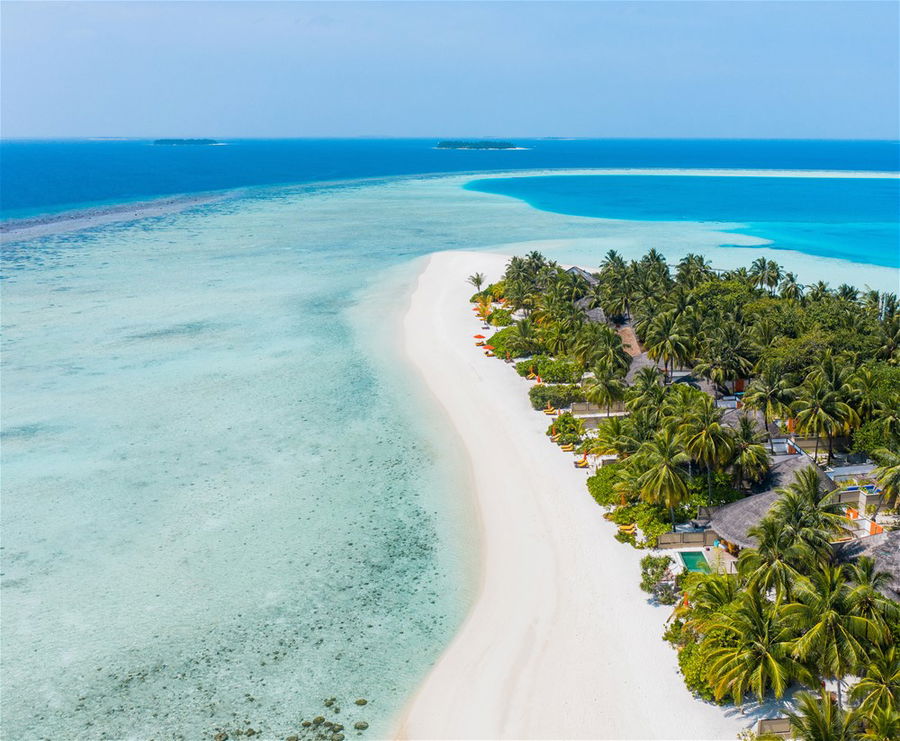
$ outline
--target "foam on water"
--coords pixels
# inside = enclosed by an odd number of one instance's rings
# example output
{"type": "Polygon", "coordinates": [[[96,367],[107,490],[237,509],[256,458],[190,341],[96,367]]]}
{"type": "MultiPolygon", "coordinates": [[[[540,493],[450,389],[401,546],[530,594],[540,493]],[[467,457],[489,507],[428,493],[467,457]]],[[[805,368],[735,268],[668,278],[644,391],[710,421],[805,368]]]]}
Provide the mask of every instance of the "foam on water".
{"type": "MultiPolygon", "coordinates": [[[[674,260],[686,251],[707,251],[716,263],[751,261],[755,252],[717,247],[736,238],[705,225],[616,222],[542,212],[515,200],[463,190],[464,177],[365,186],[286,189],[144,221],[4,247],[3,336],[3,727],[9,738],[209,737],[218,729],[255,728],[274,738],[296,732],[298,720],[320,712],[323,697],[339,696],[345,720],[366,719],[380,736],[459,625],[473,596],[476,529],[468,495],[468,468],[460,443],[405,362],[397,344],[397,321],[416,272],[414,258],[435,250],[459,248],[546,249],[552,257],[595,264],[612,245],[633,256],[654,245],[674,260]],[[346,701],[361,696],[371,701],[362,711],[346,701]]],[[[829,262],[780,252],[781,263],[801,271],[829,262]]],[[[859,266],[841,260],[846,281],[859,266]]]]}

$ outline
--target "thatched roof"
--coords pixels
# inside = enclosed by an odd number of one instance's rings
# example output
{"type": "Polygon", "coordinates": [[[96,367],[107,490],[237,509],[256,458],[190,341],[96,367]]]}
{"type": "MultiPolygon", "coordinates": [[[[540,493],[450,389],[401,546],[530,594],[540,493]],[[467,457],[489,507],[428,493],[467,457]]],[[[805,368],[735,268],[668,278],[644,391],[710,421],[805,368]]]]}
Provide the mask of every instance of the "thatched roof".
{"type": "Polygon", "coordinates": [[[647,367],[655,367],[660,370],[662,370],[658,363],[650,358],[645,351],[633,357],[630,366],[625,378],[626,382],[630,385],[634,383],[634,378],[641,369],[647,367]]]}
{"type": "Polygon", "coordinates": [[[900,602],[900,530],[878,534],[865,538],[849,541],[841,545],[838,556],[843,561],[854,561],[863,556],[867,556],[873,559],[877,570],[891,574],[892,580],[883,591],[885,595],[900,602]]]}
{"type": "Polygon", "coordinates": [[[722,423],[734,429],[738,429],[741,417],[747,417],[753,421],[756,429],[759,433],[764,434],[767,430],[770,437],[780,437],[780,431],[777,424],[770,422],[766,431],[765,418],[762,412],[755,410],[751,410],[744,408],[740,409],[727,409],[723,412],[722,419],[722,423]]]}
{"type": "Polygon", "coordinates": [[[594,323],[607,323],[607,318],[602,308],[598,307],[591,307],[591,299],[588,297],[583,297],[575,302],[575,306],[583,312],[587,321],[594,323]]]}
{"type": "Polygon", "coordinates": [[[689,374],[678,377],[674,381],[674,383],[683,383],[688,384],[714,398],[716,395],[716,385],[707,379],[689,374]]]}
{"type": "Polygon", "coordinates": [[[578,276],[585,280],[589,286],[596,286],[600,281],[593,275],[587,271],[574,265],[566,270],[567,273],[578,276]]]}
{"type": "Polygon", "coordinates": [[[748,530],[760,522],[780,496],[775,490],[789,485],[795,480],[798,472],[813,465],[818,474],[823,487],[829,491],[835,489],[834,485],[826,475],[805,456],[801,455],[777,456],[772,464],[766,484],[769,488],[763,492],[749,496],[720,508],[711,516],[709,527],[722,538],[743,548],[756,547],[757,540],[748,534],[748,530]]]}
{"type": "Polygon", "coordinates": [[[763,519],[779,496],[775,491],[766,491],[723,506],[712,515],[709,526],[719,537],[743,548],[754,547],[758,544],[756,539],[748,535],[747,531],[763,519]]]}

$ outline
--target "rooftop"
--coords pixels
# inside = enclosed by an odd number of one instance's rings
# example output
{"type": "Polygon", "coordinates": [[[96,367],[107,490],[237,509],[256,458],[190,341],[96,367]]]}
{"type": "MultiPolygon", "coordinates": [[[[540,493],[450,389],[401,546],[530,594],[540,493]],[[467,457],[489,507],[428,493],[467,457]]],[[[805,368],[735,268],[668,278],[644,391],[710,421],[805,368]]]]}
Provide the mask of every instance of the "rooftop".
{"type": "Polygon", "coordinates": [[[598,278],[597,278],[589,272],[577,266],[573,266],[566,270],[567,273],[579,276],[585,280],[590,286],[594,286],[600,283],[598,278]]]}
{"type": "MultiPolygon", "coordinates": [[[[798,472],[814,464],[805,455],[787,455],[774,457],[766,485],[770,488],[764,491],[725,505],[712,514],[709,526],[722,538],[743,548],[756,547],[757,540],[748,534],[748,530],[759,523],[780,496],[775,490],[789,485],[794,481],[798,472]]],[[[819,468],[815,467],[825,490],[832,490],[836,487],[819,468]]]]}
{"type": "Polygon", "coordinates": [[[863,556],[867,556],[873,559],[877,570],[885,572],[891,575],[892,579],[884,590],[885,595],[900,602],[900,530],[870,536],[864,539],[850,541],[841,546],[838,555],[842,561],[851,561],[863,556]]]}

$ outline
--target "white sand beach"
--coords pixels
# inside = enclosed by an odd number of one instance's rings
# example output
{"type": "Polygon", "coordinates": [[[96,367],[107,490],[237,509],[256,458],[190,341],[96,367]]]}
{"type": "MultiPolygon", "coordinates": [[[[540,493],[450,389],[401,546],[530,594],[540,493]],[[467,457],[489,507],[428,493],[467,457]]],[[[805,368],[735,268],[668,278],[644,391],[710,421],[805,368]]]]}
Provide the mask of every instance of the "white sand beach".
{"type": "Polygon", "coordinates": [[[479,595],[469,617],[399,718],[397,736],[406,739],[590,738],[595,739],[731,739],[756,720],[731,708],[720,708],[695,699],[683,685],[674,651],[660,638],[670,608],[652,606],[638,586],[640,552],[614,541],[614,529],[585,489],[586,472],[573,467],[573,457],[550,444],[544,435],[549,419],[529,407],[526,382],[509,365],[484,356],[471,337],[481,329],[467,302],[473,290],[465,278],[478,270],[491,281],[501,276],[507,257],[487,253],[449,252],[432,254],[414,292],[404,326],[406,350],[464,440],[471,458],[481,529],[482,574],[479,595]]]}

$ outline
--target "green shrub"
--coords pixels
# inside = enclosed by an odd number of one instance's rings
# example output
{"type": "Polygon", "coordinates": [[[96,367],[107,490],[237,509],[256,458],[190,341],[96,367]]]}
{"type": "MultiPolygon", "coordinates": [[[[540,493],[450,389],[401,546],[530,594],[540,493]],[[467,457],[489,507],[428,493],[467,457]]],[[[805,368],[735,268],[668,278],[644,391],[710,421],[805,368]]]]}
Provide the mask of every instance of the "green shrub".
{"type": "Polygon", "coordinates": [[[580,445],[584,435],[584,424],[582,420],[576,418],[570,413],[567,412],[560,415],[547,427],[547,436],[559,435],[557,443],[561,445],[571,444],[580,445]]]}
{"type": "Polygon", "coordinates": [[[485,343],[491,345],[495,348],[494,351],[497,357],[505,358],[507,352],[510,352],[511,357],[521,357],[517,353],[510,351],[506,344],[515,332],[515,326],[510,326],[499,330],[492,335],[485,343]]]}
{"type": "Polygon", "coordinates": [[[544,355],[537,355],[517,364],[515,369],[519,375],[525,377],[531,372],[535,372],[544,381],[550,383],[579,383],[583,374],[578,366],[571,361],[563,359],[557,359],[544,355]]]}
{"type": "Polygon", "coordinates": [[[614,506],[618,501],[618,497],[613,490],[613,485],[616,481],[621,464],[616,463],[614,464],[609,464],[600,468],[591,476],[587,480],[587,486],[590,493],[597,503],[603,506],[614,506]]]}
{"type": "Polygon", "coordinates": [[[534,356],[534,357],[523,360],[516,363],[515,367],[516,373],[522,377],[526,377],[531,373],[537,371],[537,360],[544,356],[534,356]]]}
{"type": "Polygon", "coordinates": [[[647,593],[655,593],[660,582],[673,562],[671,558],[667,556],[659,556],[647,555],[641,559],[641,577],[640,588],[647,593]]]}
{"type": "Polygon", "coordinates": [[[618,531],[614,537],[618,541],[625,544],[628,544],[636,548],[640,548],[637,543],[635,534],[618,531]]]}
{"type": "Polygon", "coordinates": [[[625,525],[633,522],[637,524],[646,539],[641,543],[641,547],[654,547],[660,535],[670,530],[671,526],[668,514],[668,510],[663,507],[642,502],[639,502],[620,507],[614,510],[611,518],[616,524],[625,525]]]}
{"type": "Polygon", "coordinates": [[[506,281],[501,279],[495,283],[490,284],[484,291],[489,293],[495,301],[499,301],[500,299],[505,298],[506,288],[506,281]]]}
{"type": "Polygon", "coordinates": [[[661,637],[673,647],[680,647],[685,639],[683,628],[685,623],[681,620],[676,618],[677,619],[671,621],[661,637]]]}
{"type": "Polygon", "coordinates": [[[534,409],[539,410],[545,408],[548,402],[555,408],[568,406],[577,401],[584,401],[583,389],[576,385],[559,385],[539,384],[532,387],[529,391],[529,398],[534,409]]]}
{"type": "Polygon", "coordinates": [[[488,323],[494,326],[501,327],[505,327],[510,326],[513,322],[511,311],[504,309],[497,309],[488,315],[488,323]]]}
{"type": "Polygon", "coordinates": [[[706,674],[709,663],[708,650],[702,643],[687,643],[678,654],[678,663],[688,689],[705,700],[712,702],[716,702],[714,695],[706,674]]]}

